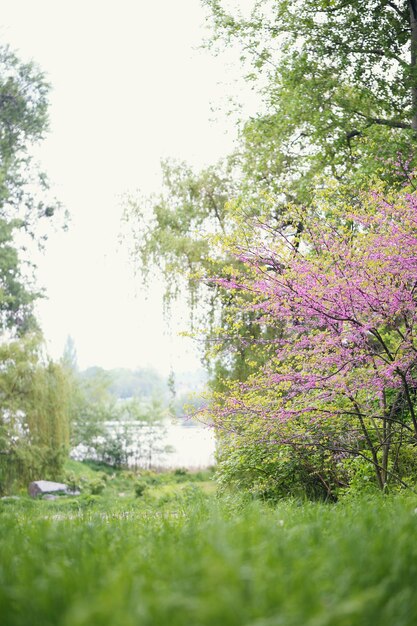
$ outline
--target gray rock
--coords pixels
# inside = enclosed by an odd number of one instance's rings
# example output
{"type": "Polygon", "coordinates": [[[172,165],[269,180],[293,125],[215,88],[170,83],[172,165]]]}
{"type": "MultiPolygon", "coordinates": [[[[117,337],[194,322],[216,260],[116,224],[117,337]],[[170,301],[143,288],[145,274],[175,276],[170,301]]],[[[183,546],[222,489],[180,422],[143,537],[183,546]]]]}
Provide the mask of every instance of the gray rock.
{"type": "Polygon", "coordinates": [[[47,494],[41,497],[43,498],[41,499],[46,500],[55,500],[59,499],[59,496],[51,494],[47,494]]]}
{"type": "Polygon", "coordinates": [[[34,498],[39,496],[43,496],[47,494],[79,495],[81,493],[78,491],[71,490],[69,486],[63,483],[59,483],[50,481],[39,480],[41,481],[35,481],[30,483],[28,487],[28,492],[30,496],[34,498]]]}

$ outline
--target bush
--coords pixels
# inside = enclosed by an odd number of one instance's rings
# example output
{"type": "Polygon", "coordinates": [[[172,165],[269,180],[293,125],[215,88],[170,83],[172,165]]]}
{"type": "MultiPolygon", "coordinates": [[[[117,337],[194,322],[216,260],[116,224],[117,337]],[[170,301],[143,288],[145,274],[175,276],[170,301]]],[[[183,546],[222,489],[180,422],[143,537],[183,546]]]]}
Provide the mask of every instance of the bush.
{"type": "Polygon", "coordinates": [[[141,481],[138,481],[135,486],[135,493],[137,497],[142,497],[148,488],[148,486],[145,482],[141,481]]]}
{"type": "Polygon", "coordinates": [[[97,478],[97,479],[89,481],[88,486],[91,495],[101,495],[106,487],[106,483],[99,478],[97,478]]]}

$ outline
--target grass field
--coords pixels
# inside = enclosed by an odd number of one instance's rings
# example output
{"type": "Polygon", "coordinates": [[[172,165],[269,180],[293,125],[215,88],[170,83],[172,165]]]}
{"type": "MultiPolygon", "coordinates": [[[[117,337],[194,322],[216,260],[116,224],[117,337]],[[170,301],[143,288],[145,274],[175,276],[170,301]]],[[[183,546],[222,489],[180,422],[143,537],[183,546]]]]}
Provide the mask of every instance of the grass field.
{"type": "Polygon", "coordinates": [[[194,482],[184,479],[180,482],[157,483],[139,498],[132,490],[118,497],[114,493],[51,501],[36,501],[25,498],[0,501],[0,625],[5,626],[239,626],[415,626],[417,618],[417,499],[411,496],[375,497],[332,505],[290,502],[270,506],[260,503],[217,498],[205,482],[194,482]]]}

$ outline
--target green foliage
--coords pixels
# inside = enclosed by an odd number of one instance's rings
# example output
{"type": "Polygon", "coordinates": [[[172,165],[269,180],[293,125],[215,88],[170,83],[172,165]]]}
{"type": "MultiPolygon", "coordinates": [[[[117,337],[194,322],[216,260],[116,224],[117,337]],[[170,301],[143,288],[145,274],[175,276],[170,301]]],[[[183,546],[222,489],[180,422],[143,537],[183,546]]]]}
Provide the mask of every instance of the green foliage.
{"type": "Polygon", "coordinates": [[[155,462],[155,457],[170,450],[162,444],[166,433],[164,421],[166,410],[160,402],[154,400],[150,403],[142,404],[137,400],[133,399],[113,407],[112,421],[102,422],[102,432],[89,443],[90,452],[100,460],[114,467],[121,468],[130,465],[152,467],[155,462]]]}
{"type": "Polygon", "coordinates": [[[344,468],[347,475],[346,488],[341,490],[340,494],[343,498],[371,495],[376,493],[378,489],[377,483],[373,469],[369,459],[362,457],[356,457],[352,458],[348,458],[344,460],[344,468]]]}
{"type": "MultiPolygon", "coordinates": [[[[252,218],[258,216],[264,227],[256,250],[261,261],[266,248],[264,275],[281,272],[280,266],[269,263],[266,241],[285,231],[295,254],[304,243],[303,234],[311,222],[314,201],[324,186],[345,183],[343,195],[350,195],[349,208],[361,205],[360,191],[377,179],[385,189],[416,188],[411,172],[416,165],[417,95],[417,30],[414,3],[357,0],[349,2],[265,0],[254,1],[251,15],[243,16],[238,3],[204,0],[213,29],[207,46],[218,51],[226,45],[238,47],[247,79],[259,90],[259,112],[240,124],[240,137],[235,153],[221,165],[195,173],[185,164],[163,163],[164,193],[147,201],[128,199],[126,211],[134,239],[133,252],[145,280],[153,270],[165,280],[167,301],[186,291],[190,304],[191,327],[203,319],[203,358],[211,372],[213,390],[227,394],[235,380],[246,381],[273,357],[277,340],[282,337],[283,325],[268,325],[256,306],[250,310],[251,295],[242,296],[231,290],[227,294],[211,277],[221,276],[232,284],[242,269],[238,259],[231,258],[230,250],[250,250],[252,218]],[[236,208],[240,209],[240,235],[235,225],[236,208]],[[216,244],[226,241],[226,252],[216,244]]],[[[258,413],[275,406],[270,384],[259,383],[258,404],[247,427],[237,419],[230,425],[219,453],[220,473],[229,484],[248,487],[252,494],[276,497],[287,493],[322,498],[335,497],[349,486],[355,492],[363,483],[375,484],[364,469],[368,461],[392,473],[391,457],[380,458],[385,444],[370,438],[367,446],[376,453],[371,461],[364,456],[352,465],[319,447],[342,434],[342,450],[352,445],[358,457],[364,452],[358,439],[352,441],[337,419],[331,428],[319,426],[313,434],[318,445],[308,454],[278,444],[258,413]]],[[[408,453],[392,454],[394,466],[405,471],[401,476],[414,476],[412,444],[408,453]]],[[[301,419],[295,430],[300,441],[308,430],[301,419]]],[[[333,213],[329,204],[322,212],[322,219],[333,213]]],[[[235,387],[237,399],[243,388],[235,387]]],[[[368,422],[363,429],[374,432],[368,422]]]]}
{"type": "Polygon", "coordinates": [[[235,153],[218,165],[195,172],[186,163],[162,162],[163,193],[147,200],[129,196],[125,204],[133,252],[141,277],[146,281],[150,276],[163,277],[168,303],[180,294],[189,296],[191,323],[204,320],[206,364],[210,366],[215,388],[222,388],[222,378],[245,379],[264,359],[262,352],[248,346],[242,347],[241,336],[247,334],[250,340],[263,332],[256,318],[240,311],[241,330],[234,335],[227,311],[233,303],[231,295],[200,279],[217,275],[234,264],[228,255],[213,254],[209,237],[217,233],[221,239],[230,234],[235,203],[246,208],[247,218],[262,213],[265,206],[279,227],[286,222],[289,202],[304,208],[303,219],[292,226],[301,231],[315,191],[322,186],[323,178],[353,183],[357,189],[376,175],[392,185],[407,181],[413,163],[417,114],[413,107],[413,92],[417,71],[415,59],[410,58],[410,46],[417,33],[410,33],[410,13],[404,1],[399,6],[380,0],[370,4],[362,0],[340,3],[262,0],[254,3],[250,17],[243,17],[238,7],[215,0],[203,0],[213,29],[207,45],[218,52],[225,46],[235,46],[240,51],[247,80],[259,87],[260,112],[241,124],[240,138],[235,153]],[[216,343],[217,328],[228,329],[228,350],[206,353],[216,343]]]}
{"type": "MultiPolygon", "coordinates": [[[[101,445],[100,453],[112,459],[117,464],[126,462],[124,449],[129,446],[129,442],[134,436],[133,429],[140,423],[159,421],[165,417],[166,413],[163,403],[168,401],[167,386],[162,377],[151,369],[130,370],[123,368],[108,370],[98,367],[92,367],[80,372],[70,366],[67,373],[72,381],[71,401],[72,425],[71,441],[74,448],[81,443],[89,449],[93,455],[98,452],[97,444],[101,445]],[[128,421],[136,424],[120,426],[117,441],[109,434],[106,423],[128,421]],[[157,396],[161,402],[155,400],[157,396]]],[[[64,356],[63,363],[67,367],[68,358],[64,356]]]]}
{"type": "Polygon", "coordinates": [[[78,369],[77,357],[77,353],[74,339],[69,335],[66,341],[63,354],[61,361],[63,366],[70,372],[75,375],[78,369]]]}
{"type": "Polygon", "coordinates": [[[68,383],[65,373],[60,366],[52,362],[44,362],[41,355],[42,348],[37,337],[2,344],[0,348],[0,362],[4,365],[0,372],[0,393],[1,401],[0,424],[0,493],[10,490],[14,483],[20,484],[30,480],[52,478],[60,473],[69,445],[69,392],[68,383]]]}
{"type": "Polygon", "coordinates": [[[116,400],[110,392],[111,377],[109,372],[99,367],[94,367],[82,372],[72,372],[72,392],[71,396],[72,408],[72,446],[82,444],[93,451],[97,443],[107,436],[106,422],[110,422],[118,417],[119,410],[116,406],[116,400]]]}
{"type": "MultiPolygon", "coordinates": [[[[245,379],[264,359],[263,354],[250,339],[262,338],[264,330],[258,323],[257,316],[243,310],[235,305],[233,296],[212,283],[209,279],[219,274],[233,275],[239,265],[235,258],[218,245],[218,241],[232,236],[236,230],[235,205],[232,201],[239,193],[239,180],[234,169],[234,162],[232,158],[226,163],[196,172],[186,165],[169,162],[163,162],[163,191],[161,195],[144,200],[131,197],[126,200],[125,211],[129,226],[129,234],[132,253],[142,280],[147,283],[151,275],[164,281],[167,314],[177,298],[186,299],[189,305],[190,319],[190,329],[202,333],[202,359],[209,370],[214,388],[224,388],[222,378],[245,379]],[[221,350],[217,337],[221,329],[225,330],[221,350]],[[242,336],[247,336],[249,341],[243,346],[242,336]]],[[[260,210],[258,204],[251,206],[252,214],[260,210]]]]}
{"type": "Polygon", "coordinates": [[[22,244],[27,239],[36,240],[40,245],[45,237],[45,227],[42,222],[49,219],[55,212],[57,205],[48,198],[48,182],[44,173],[39,171],[30,154],[32,146],[44,138],[48,125],[47,112],[49,87],[44,76],[33,63],[22,63],[8,47],[2,46],[0,50],[0,317],[0,330],[12,332],[21,336],[36,325],[31,304],[39,295],[34,288],[30,277],[34,268],[23,255],[22,244]],[[39,194],[34,193],[33,189],[39,189],[39,194]]]}
{"type": "Polygon", "coordinates": [[[31,335],[38,330],[33,311],[33,303],[40,295],[34,285],[35,266],[29,261],[28,254],[35,244],[41,247],[46,237],[47,223],[59,205],[48,197],[48,182],[44,173],[39,170],[31,155],[33,148],[45,135],[48,125],[47,112],[49,87],[42,72],[32,63],[24,63],[6,46],[0,46],[0,397],[1,401],[0,420],[0,493],[9,490],[12,486],[32,479],[53,477],[60,472],[68,446],[68,381],[63,368],[43,357],[40,337],[31,335]]]}
{"type": "MultiPolygon", "coordinates": [[[[239,10],[239,3],[203,0],[213,30],[206,45],[219,53],[224,46],[234,46],[240,51],[247,80],[258,86],[260,112],[241,124],[241,134],[235,153],[222,163],[197,173],[184,163],[163,162],[162,167],[164,191],[160,196],[146,200],[130,197],[125,203],[130,235],[133,231],[133,253],[143,279],[150,275],[163,276],[168,302],[180,293],[188,295],[192,316],[199,313],[205,324],[206,349],[214,344],[217,327],[228,328],[230,350],[206,357],[218,389],[222,377],[244,379],[253,371],[248,362],[263,363],[262,351],[253,356],[249,347],[242,348],[239,335],[233,338],[226,312],[232,303],[231,297],[200,279],[215,275],[231,263],[230,258],[213,254],[208,237],[216,232],[221,238],[230,233],[234,202],[247,207],[247,217],[258,214],[265,203],[265,194],[269,194],[269,213],[279,226],[286,222],[289,202],[303,206],[307,221],[310,201],[324,178],[353,183],[357,189],[377,175],[392,186],[408,180],[414,157],[416,113],[413,107],[413,92],[417,71],[415,59],[410,58],[410,48],[416,34],[410,33],[410,14],[405,2],[395,6],[382,0],[369,4],[363,0],[340,3],[262,0],[253,4],[253,12],[244,18],[239,10]]],[[[243,330],[235,335],[263,333],[256,320],[240,312],[243,330]]],[[[303,221],[293,225],[298,229],[303,228],[303,221]]]]}
{"type": "Polygon", "coordinates": [[[207,45],[218,52],[225,46],[238,47],[247,72],[246,79],[258,87],[260,112],[240,124],[240,138],[234,154],[218,165],[195,172],[186,164],[166,161],[162,164],[163,192],[159,196],[145,199],[131,197],[125,202],[134,258],[143,281],[152,276],[163,277],[167,303],[181,295],[189,300],[191,328],[202,327],[203,360],[210,370],[213,388],[225,389],[224,381],[232,379],[244,380],[265,362],[265,349],[259,349],[256,340],[270,339],[256,316],[236,306],[234,296],[206,280],[218,274],[232,276],[237,264],[226,252],[213,251],[213,234],[222,240],[233,233],[235,207],[244,207],[244,219],[268,213],[271,227],[292,226],[299,236],[308,218],[310,202],[325,178],[350,183],[352,196],[375,176],[392,186],[408,182],[414,157],[416,115],[412,105],[416,66],[410,58],[410,16],[406,6],[395,7],[381,0],[370,5],[362,0],[338,3],[263,0],[254,3],[250,17],[243,17],[237,3],[226,3],[216,0],[204,0],[213,31],[207,45]],[[303,207],[301,218],[293,223],[288,215],[291,202],[303,207]]]}
{"type": "Polygon", "coordinates": [[[208,242],[206,236],[208,232],[214,233],[223,231],[227,220],[225,204],[233,194],[234,187],[230,164],[221,164],[203,170],[197,173],[184,163],[165,161],[161,164],[163,182],[163,191],[159,196],[143,199],[128,197],[126,201],[126,216],[129,222],[129,232],[133,237],[133,250],[140,263],[140,270],[145,280],[158,269],[158,275],[162,275],[166,282],[166,298],[168,302],[178,294],[184,282],[188,282],[191,302],[199,293],[198,284],[193,278],[193,273],[201,270],[201,263],[208,263],[209,251],[208,242]]]}
{"type": "Polygon", "coordinates": [[[247,488],[252,493],[264,496],[298,495],[300,490],[310,497],[338,498],[341,493],[374,490],[376,484],[383,490],[411,486],[416,483],[413,419],[415,403],[415,385],[411,378],[415,363],[413,347],[408,357],[408,343],[403,345],[404,329],[414,326],[406,318],[414,315],[414,272],[407,281],[405,266],[413,255],[415,224],[415,195],[407,192],[380,195],[377,191],[361,195],[361,205],[355,207],[342,200],[341,188],[336,195],[326,191],[317,198],[317,212],[311,218],[297,250],[286,232],[273,230],[273,245],[267,240],[265,224],[259,229],[259,244],[251,242],[243,254],[254,273],[235,277],[229,288],[251,292],[254,309],[265,312],[264,324],[286,323],[280,342],[272,342],[273,350],[267,363],[244,384],[228,384],[227,393],[218,395],[206,413],[220,429],[219,473],[224,483],[247,488]],[[386,365],[383,349],[390,355],[391,370],[382,370],[386,365]],[[409,308],[398,313],[401,301],[410,302],[409,308]],[[398,309],[385,307],[387,301],[394,301],[398,309]],[[379,297],[367,306],[376,288],[379,297]],[[408,378],[399,374],[404,363],[408,378]],[[362,333],[359,341],[354,333],[362,333]],[[397,266],[390,265],[395,257],[397,266]]]}
{"type": "Polygon", "coordinates": [[[0,275],[1,279],[0,290],[0,328],[3,332],[9,330],[15,330],[19,336],[32,329],[36,328],[36,323],[32,311],[33,301],[39,296],[25,282],[22,270],[22,264],[17,250],[14,243],[14,234],[19,225],[17,221],[10,221],[0,218],[0,275]]]}
{"type": "Polygon", "coordinates": [[[95,479],[97,480],[91,481],[89,482],[88,487],[92,495],[101,495],[106,487],[106,482],[99,478],[95,479]]]}
{"type": "Polygon", "coordinates": [[[146,491],[148,487],[146,483],[145,482],[141,480],[142,481],[138,481],[135,486],[135,493],[137,497],[142,497],[146,491]]]}
{"type": "MultiPolygon", "coordinates": [[[[153,463],[156,455],[165,451],[162,441],[165,435],[164,421],[167,415],[167,410],[163,403],[155,397],[130,397],[126,400],[123,396],[116,399],[112,392],[111,385],[115,378],[112,371],[107,371],[100,368],[90,368],[90,369],[72,376],[71,410],[72,418],[72,445],[78,449],[81,458],[94,459],[116,468],[146,464],[150,467],[153,463]]],[[[143,380],[141,373],[128,370],[117,370],[119,384],[123,386],[123,373],[131,374],[131,380],[143,380]]],[[[154,376],[159,383],[160,377],[154,376]]],[[[155,390],[152,383],[150,389],[155,390]]]]}
{"type": "Polygon", "coordinates": [[[25,499],[15,502],[0,502],[1,535],[0,540],[0,611],[8,626],[34,625],[53,626],[108,625],[118,623],[181,626],[187,622],[204,626],[259,624],[367,626],[375,621],[382,626],[413,626],[417,617],[417,604],[414,592],[417,556],[414,538],[416,519],[413,498],[364,497],[334,506],[288,501],[275,508],[256,502],[244,503],[234,500],[203,499],[196,493],[187,500],[169,499],[151,508],[144,497],[127,502],[124,498],[122,508],[115,502],[103,509],[101,496],[85,496],[77,501],[34,502],[25,499]]]}
{"type": "MultiPolygon", "coordinates": [[[[216,466],[216,478],[222,493],[235,492],[249,493],[251,497],[269,500],[277,500],[290,497],[334,502],[348,484],[349,474],[345,465],[345,460],[327,450],[305,448],[301,445],[296,447],[279,443],[273,431],[267,433],[261,422],[234,419],[233,432],[219,433],[217,441],[216,466]]],[[[372,475],[372,466],[369,471],[372,475]]]]}
{"type": "Polygon", "coordinates": [[[145,471],[141,470],[135,485],[135,492],[137,496],[142,496],[145,492],[149,493],[149,488],[156,488],[168,485],[182,485],[189,486],[198,483],[209,483],[212,478],[212,472],[208,470],[196,472],[191,472],[186,469],[178,468],[172,471],[157,473],[149,470],[145,471]]]}
{"type": "Polygon", "coordinates": [[[366,181],[377,174],[386,177],[392,183],[407,179],[407,164],[414,159],[416,118],[415,85],[417,70],[415,55],[410,55],[410,49],[416,45],[416,32],[410,23],[410,11],[408,2],[391,3],[380,0],[370,3],[363,0],[330,3],[313,0],[288,2],[284,0],[262,0],[254,3],[250,16],[242,16],[237,5],[216,0],[202,0],[208,8],[213,30],[207,45],[219,53],[224,46],[235,47],[240,53],[247,80],[257,88],[262,103],[260,112],[242,125],[240,159],[246,178],[247,193],[251,195],[250,187],[255,184],[255,198],[261,189],[282,195],[276,206],[292,201],[307,207],[317,185],[317,176],[332,176],[339,180],[366,181]]]}

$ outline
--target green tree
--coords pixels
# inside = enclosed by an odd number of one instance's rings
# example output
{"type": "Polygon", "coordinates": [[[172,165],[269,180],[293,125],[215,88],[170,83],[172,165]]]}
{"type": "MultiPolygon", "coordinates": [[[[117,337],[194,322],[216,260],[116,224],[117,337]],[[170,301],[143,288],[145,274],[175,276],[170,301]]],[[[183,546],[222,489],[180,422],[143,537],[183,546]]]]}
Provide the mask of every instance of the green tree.
{"type": "Polygon", "coordinates": [[[72,336],[68,335],[66,341],[61,361],[63,366],[67,368],[70,372],[75,373],[78,371],[77,352],[75,342],[72,336]]]}
{"type": "Polygon", "coordinates": [[[0,48],[0,331],[7,331],[21,336],[36,325],[32,306],[39,293],[34,287],[33,278],[34,267],[25,255],[23,248],[33,246],[33,240],[41,246],[46,236],[46,224],[58,208],[58,204],[50,199],[48,181],[44,173],[37,167],[32,155],[32,147],[43,139],[48,128],[47,110],[49,86],[42,72],[32,63],[22,63],[6,45],[0,48]]]}
{"type": "Polygon", "coordinates": [[[163,444],[166,433],[165,421],[168,411],[159,398],[154,397],[150,400],[145,401],[134,398],[119,403],[114,414],[112,423],[108,424],[104,436],[96,447],[99,457],[105,462],[115,466],[123,466],[132,465],[136,467],[145,467],[150,468],[154,465],[157,458],[162,454],[171,451],[163,444]]]}
{"type": "Polygon", "coordinates": [[[111,379],[107,371],[95,366],[83,372],[71,372],[71,441],[73,448],[81,444],[85,449],[85,454],[94,454],[96,441],[105,435],[106,431],[105,423],[114,419],[116,411],[115,407],[116,401],[111,395],[109,389],[111,379]]]}
{"type": "MultiPolygon", "coordinates": [[[[315,197],[322,186],[343,183],[338,189],[350,207],[360,206],[360,189],[369,187],[370,181],[379,180],[385,188],[401,188],[405,183],[415,190],[413,171],[417,165],[417,3],[413,0],[293,0],[258,0],[249,18],[239,12],[239,3],[211,0],[204,0],[213,29],[207,45],[219,54],[226,45],[239,49],[246,78],[259,93],[259,113],[239,123],[239,138],[235,152],[221,168],[210,169],[217,193],[218,206],[208,203],[204,184],[206,170],[197,174],[186,166],[163,166],[176,172],[172,177],[164,173],[165,193],[149,202],[130,202],[130,223],[136,236],[136,257],[140,269],[161,268],[171,297],[182,287],[188,288],[191,302],[203,303],[202,317],[209,321],[204,344],[216,377],[216,389],[225,390],[224,378],[245,380],[270,358],[286,325],[276,324],[271,337],[256,308],[248,306],[253,294],[246,292],[247,303],[203,278],[218,274],[231,282],[241,273],[241,259],[212,251],[213,233],[221,240],[233,236],[232,220],[236,206],[248,224],[253,216],[263,217],[264,226],[257,252],[261,257],[266,236],[282,232],[294,243],[294,255],[302,245],[315,197]],[[225,173],[218,185],[218,171],[225,173]],[[291,218],[295,205],[297,221],[291,218]]],[[[294,447],[277,446],[265,436],[264,420],[240,420],[234,412],[222,449],[222,476],[253,484],[256,493],[267,493],[271,485],[285,493],[292,475],[293,492],[305,488],[312,494],[333,493],[365,469],[355,461],[349,468],[326,451],[306,454],[294,447]]],[[[265,257],[265,271],[273,275],[280,270],[279,265],[265,257]]],[[[251,229],[244,229],[242,248],[249,248],[251,229]]],[[[270,399],[260,385],[261,402],[270,399]]],[[[224,395],[220,398],[219,414],[224,410],[224,395]]],[[[237,399],[243,389],[236,384],[237,399]]],[[[322,214],[332,213],[329,205],[322,214]]]]}
{"type": "Polygon", "coordinates": [[[167,384],[163,377],[157,372],[150,368],[140,368],[133,370],[125,368],[115,368],[117,369],[108,370],[107,374],[109,378],[109,393],[116,398],[123,399],[150,397],[157,395],[165,399],[167,398],[167,384]]]}
{"type": "Polygon", "coordinates": [[[241,135],[242,144],[241,161],[249,186],[256,182],[255,195],[262,189],[282,194],[278,206],[290,201],[308,205],[316,184],[316,178],[325,175],[340,179],[368,180],[370,176],[381,173],[392,182],[407,179],[409,162],[415,163],[417,120],[417,3],[413,0],[293,0],[260,0],[254,3],[250,17],[242,17],[237,9],[228,11],[221,0],[202,0],[209,10],[213,33],[208,45],[218,51],[224,46],[237,46],[246,70],[246,79],[258,87],[262,103],[259,113],[243,124],[241,135]]]}
{"type": "Polygon", "coordinates": [[[167,306],[180,293],[183,287],[187,287],[190,304],[201,296],[195,274],[201,270],[201,266],[209,263],[209,244],[207,233],[223,233],[227,224],[226,203],[236,192],[231,163],[220,164],[196,172],[185,163],[179,163],[164,160],[161,164],[162,178],[162,192],[149,198],[139,198],[130,195],[126,200],[125,207],[133,251],[139,263],[142,277],[146,281],[153,277],[157,267],[157,274],[164,279],[166,287],[165,298],[167,306]]]}
{"type": "Polygon", "coordinates": [[[374,177],[382,178],[390,186],[410,181],[410,172],[415,163],[417,116],[415,98],[417,79],[416,57],[417,33],[414,17],[415,2],[378,0],[366,1],[262,0],[254,3],[252,15],[245,18],[236,10],[225,10],[222,0],[203,0],[213,27],[208,46],[218,53],[226,46],[238,46],[246,71],[245,77],[259,92],[259,113],[240,123],[240,134],[235,152],[221,164],[195,172],[186,164],[162,163],[163,193],[148,199],[128,198],[126,205],[129,227],[133,235],[133,253],[143,279],[161,275],[166,285],[166,299],[169,304],[180,292],[189,298],[191,325],[206,327],[203,344],[207,362],[211,365],[217,388],[224,377],[244,379],[264,360],[263,351],[253,347],[253,338],[261,339],[265,329],[257,323],[256,316],[241,312],[239,330],[231,317],[232,296],[203,279],[217,274],[232,275],[239,261],[212,252],[212,236],[227,237],[233,228],[233,213],[237,205],[247,218],[268,213],[269,226],[279,229],[286,225],[300,236],[315,192],[323,183],[323,179],[342,181],[351,186],[351,194],[357,196],[357,189],[374,177]],[[294,203],[304,208],[304,217],[296,223],[287,222],[291,213],[287,208],[294,203]],[[216,340],[221,328],[227,331],[225,343],[216,340]],[[242,335],[248,336],[247,345],[241,342],[242,335]]]}
{"type": "MultiPolygon", "coordinates": [[[[244,379],[262,358],[257,347],[249,341],[245,346],[240,340],[242,333],[254,338],[261,338],[263,331],[256,322],[256,315],[242,311],[230,315],[233,297],[206,279],[222,273],[233,273],[240,263],[227,254],[213,254],[213,239],[230,236],[235,228],[233,200],[239,193],[239,178],[234,166],[234,159],[230,158],[224,162],[197,172],[185,164],[166,161],[162,163],[163,179],[163,189],[160,195],[145,199],[131,197],[127,198],[125,209],[133,255],[142,280],[147,284],[152,279],[162,280],[165,286],[165,302],[167,315],[177,298],[185,298],[189,304],[191,330],[205,328],[203,359],[211,371],[213,385],[221,388],[223,377],[244,379]],[[216,351],[220,344],[215,338],[221,328],[228,328],[225,338],[228,350],[216,351]],[[236,315],[241,317],[239,331],[236,322],[236,315]]],[[[252,215],[255,209],[251,206],[252,215]]]]}
{"type": "Polygon", "coordinates": [[[35,266],[29,259],[35,245],[41,248],[46,238],[47,225],[59,206],[50,196],[48,180],[33,159],[33,147],[43,139],[48,129],[48,99],[49,87],[44,75],[34,63],[24,63],[6,46],[0,46],[0,490],[9,489],[14,480],[18,483],[30,479],[56,476],[59,472],[69,444],[68,380],[67,373],[62,367],[46,359],[33,308],[34,301],[42,295],[35,286],[35,266]]]}
{"type": "Polygon", "coordinates": [[[6,342],[0,345],[0,361],[3,365],[0,369],[0,493],[10,490],[14,484],[19,484],[35,479],[56,478],[60,474],[69,446],[69,402],[70,388],[65,370],[59,365],[44,357],[42,343],[39,336],[35,335],[11,342],[6,342]]]}

